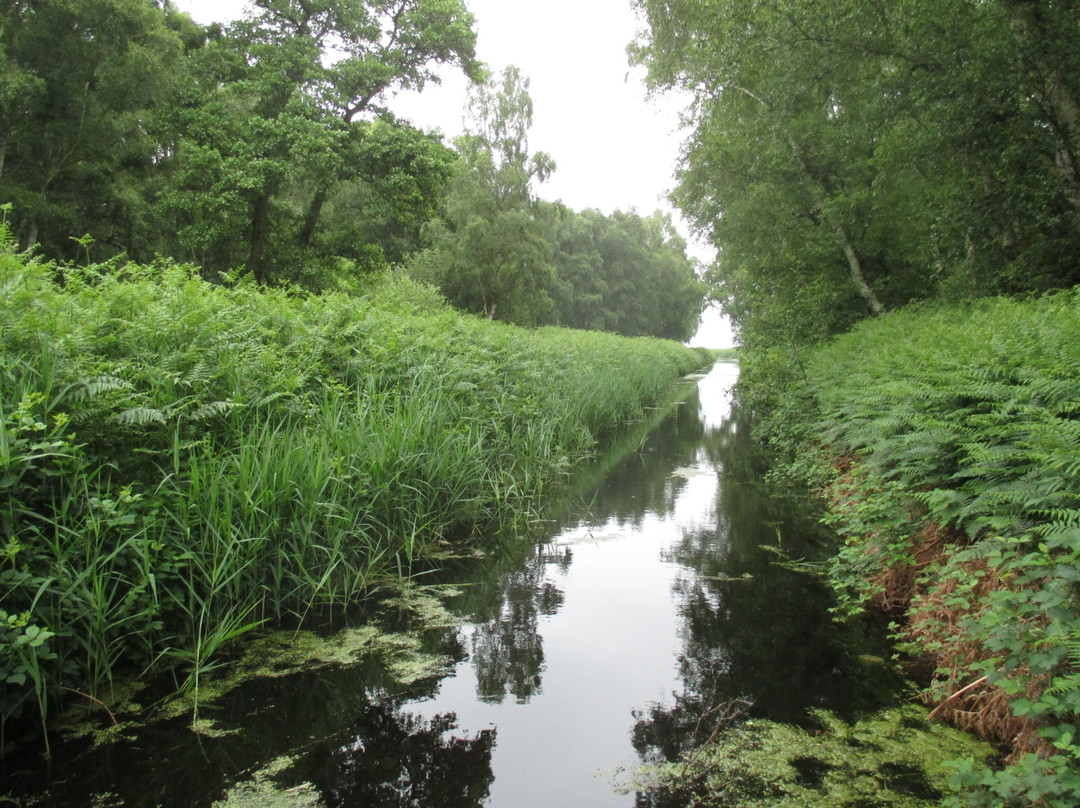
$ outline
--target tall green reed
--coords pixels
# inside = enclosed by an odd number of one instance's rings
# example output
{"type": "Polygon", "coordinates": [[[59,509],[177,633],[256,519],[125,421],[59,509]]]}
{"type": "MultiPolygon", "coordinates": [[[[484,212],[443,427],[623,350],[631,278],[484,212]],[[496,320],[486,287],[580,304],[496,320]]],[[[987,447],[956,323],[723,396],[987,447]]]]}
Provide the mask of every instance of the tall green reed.
{"type": "MultiPolygon", "coordinates": [[[[193,269],[162,261],[150,266],[56,268],[35,262],[0,243],[0,530],[0,610],[27,620],[0,638],[0,660],[28,630],[40,641],[34,661],[45,699],[71,685],[95,698],[106,694],[116,669],[170,660],[184,671],[182,685],[196,690],[223,646],[264,620],[302,619],[315,610],[342,609],[361,600],[381,574],[409,575],[434,542],[481,538],[527,518],[541,495],[594,447],[599,435],[639,416],[677,376],[703,363],[700,355],[672,343],[548,329],[532,332],[455,314],[418,286],[395,278],[366,298],[303,295],[241,283],[230,289],[204,283],[193,269]]],[[[4,718],[13,715],[33,684],[27,680],[4,699],[4,718]]]]}

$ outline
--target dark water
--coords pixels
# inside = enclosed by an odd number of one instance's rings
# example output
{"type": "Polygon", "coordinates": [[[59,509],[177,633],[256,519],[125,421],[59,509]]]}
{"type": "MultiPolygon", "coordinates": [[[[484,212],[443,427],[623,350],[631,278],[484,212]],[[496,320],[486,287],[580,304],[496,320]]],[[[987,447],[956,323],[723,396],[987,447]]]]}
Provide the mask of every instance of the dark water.
{"type": "Polygon", "coordinates": [[[441,580],[464,584],[464,594],[448,604],[463,618],[463,628],[430,632],[431,647],[457,660],[449,676],[411,688],[393,687],[375,664],[328,668],[244,685],[231,693],[213,717],[236,734],[210,739],[185,729],[190,717],[150,725],[134,739],[81,755],[78,746],[58,749],[53,761],[4,766],[12,794],[30,789],[40,805],[208,806],[224,800],[230,787],[281,757],[281,772],[264,778],[278,790],[275,803],[252,786],[232,790],[232,805],[412,806],[426,808],[486,805],[501,808],[650,805],[653,797],[612,787],[643,761],[674,757],[702,734],[702,714],[734,697],[753,702],[752,715],[802,723],[813,706],[848,714],[878,706],[894,683],[865,654],[867,638],[829,622],[829,596],[814,577],[776,565],[776,544],[791,558],[815,559],[827,553],[805,502],[769,495],[743,421],[731,409],[727,391],[736,378],[737,366],[722,363],[696,383],[697,391],[607,473],[602,483],[578,490],[541,544],[489,561],[460,562],[440,572],[441,580]]]}

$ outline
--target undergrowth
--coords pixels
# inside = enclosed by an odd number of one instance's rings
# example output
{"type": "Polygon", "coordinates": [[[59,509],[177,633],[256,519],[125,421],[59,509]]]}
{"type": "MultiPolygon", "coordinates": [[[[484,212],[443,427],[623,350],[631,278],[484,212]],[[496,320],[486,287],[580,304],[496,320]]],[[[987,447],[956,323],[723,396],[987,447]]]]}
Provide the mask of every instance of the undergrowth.
{"type": "Polygon", "coordinates": [[[930,681],[925,694],[936,714],[997,743],[1008,754],[1007,765],[994,770],[972,760],[955,762],[954,784],[965,794],[952,804],[1070,806],[1080,804],[1080,388],[1080,293],[1068,292],[1029,301],[989,299],[962,304],[915,307],[869,321],[812,353],[804,380],[790,392],[792,425],[776,444],[802,446],[799,464],[822,480],[824,469],[832,469],[826,492],[831,521],[845,539],[831,572],[843,609],[856,610],[872,604],[895,613],[897,636],[930,681]]]}
{"type": "Polygon", "coordinates": [[[0,716],[5,722],[30,708],[44,720],[62,695],[105,704],[116,670],[174,663],[186,688],[195,689],[222,645],[267,621],[301,620],[312,610],[341,609],[363,597],[380,574],[408,575],[421,554],[438,543],[482,538],[509,527],[525,527],[542,494],[592,450],[599,437],[643,416],[679,376],[709,361],[706,355],[670,342],[555,329],[529,331],[453,313],[431,289],[388,275],[363,296],[260,289],[244,281],[207,284],[194,268],[161,261],[151,265],[54,266],[13,251],[9,232],[0,230],[0,716]]]}

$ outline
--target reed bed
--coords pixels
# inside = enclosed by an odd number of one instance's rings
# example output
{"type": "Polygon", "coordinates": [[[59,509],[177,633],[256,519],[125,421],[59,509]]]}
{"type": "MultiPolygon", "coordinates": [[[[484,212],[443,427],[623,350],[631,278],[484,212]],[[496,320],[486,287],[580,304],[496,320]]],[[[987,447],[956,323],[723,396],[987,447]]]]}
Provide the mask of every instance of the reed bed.
{"type": "Polygon", "coordinates": [[[708,356],[671,342],[556,329],[524,330],[454,313],[432,290],[393,276],[382,278],[362,297],[207,284],[194,269],[164,261],[150,266],[55,267],[15,253],[0,233],[0,696],[4,722],[30,708],[44,719],[58,694],[73,692],[106,701],[117,670],[176,664],[184,687],[195,688],[222,645],[265,621],[300,620],[313,612],[345,608],[366,596],[380,575],[406,575],[435,543],[480,541],[529,518],[543,493],[591,452],[600,436],[644,415],[678,377],[708,361],[708,356]]]}

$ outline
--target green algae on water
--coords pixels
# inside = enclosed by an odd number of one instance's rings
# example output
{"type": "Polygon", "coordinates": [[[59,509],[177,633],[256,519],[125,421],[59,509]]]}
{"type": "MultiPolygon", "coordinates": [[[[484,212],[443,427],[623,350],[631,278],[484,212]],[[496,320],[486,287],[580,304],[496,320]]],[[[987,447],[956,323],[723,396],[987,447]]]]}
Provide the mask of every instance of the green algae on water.
{"type": "Polygon", "coordinates": [[[749,720],[722,733],[713,743],[687,753],[683,761],[642,770],[635,787],[685,794],[687,805],[699,808],[835,808],[839,806],[872,806],[876,808],[926,808],[939,805],[952,790],[947,782],[951,771],[944,762],[956,758],[988,759],[994,753],[990,746],[955,728],[928,722],[923,709],[912,705],[881,711],[850,724],[825,710],[811,713],[819,728],[811,729],[764,720],[749,720]]]}
{"type": "Polygon", "coordinates": [[[420,638],[410,634],[388,634],[379,636],[373,643],[373,650],[380,655],[387,672],[394,682],[403,686],[411,685],[423,680],[446,675],[450,670],[452,663],[449,657],[423,652],[420,638]]]}
{"type": "Polygon", "coordinates": [[[275,782],[277,777],[295,763],[295,758],[283,756],[271,761],[249,779],[237,783],[229,789],[224,799],[214,802],[213,808],[320,808],[324,804],[318,791],[312,784],[306,782],[296,786],[282,787],[275,782]]]}
{"type": "MultiPolygon", "coordinates": [[[[106,745],[117,740],[134,740],[141,724],[171,719],[196,712],[196,706],[213,705],[248,680],[286,677],[303,671],[330,666],[350,666],[373,660],[379,663],[394,684],[405,687],[449,672],[451,659],[424,651],[420,633],[427,629],[452,628],[460,623],[442,604],[440,597],[454,597],[461,591],[446,587],[419,587],[405,582],[394,587],[394,595],[384,602],[383,612],[397,612],[398,621],[410,626],[400,631],[391,631],[375,623],[340,630],[328,636],[305,630],[277,630],[253,637],[246,637],[240,655],[201,678],[198,693],[191,691],[175,694],[147,714],[130,698],[138,689],[132,685],[125,690],[126,695],[111,707],[119,720],[104,726],[100,710],[74,709],[62,727],[69,738],[91,737],[93,746],[106,745]]],[[[196,719],[191,726],[192,730],[211,737],[230,732],[209,721],[196,719]]]]}
{"type": "Polygon", "coordinates": [[[420,586],[408,581],[393,581],[388,586],[392,594],[381,602],[381,612],[386,615],[394,614],[400,619],[405,619],[410,626],[416,626],[419,630],[457,627],[461,620],[448,610],[443,603],[444,599],[458,597],[464,593],[461,589],[449,586],[420,586]]]}

